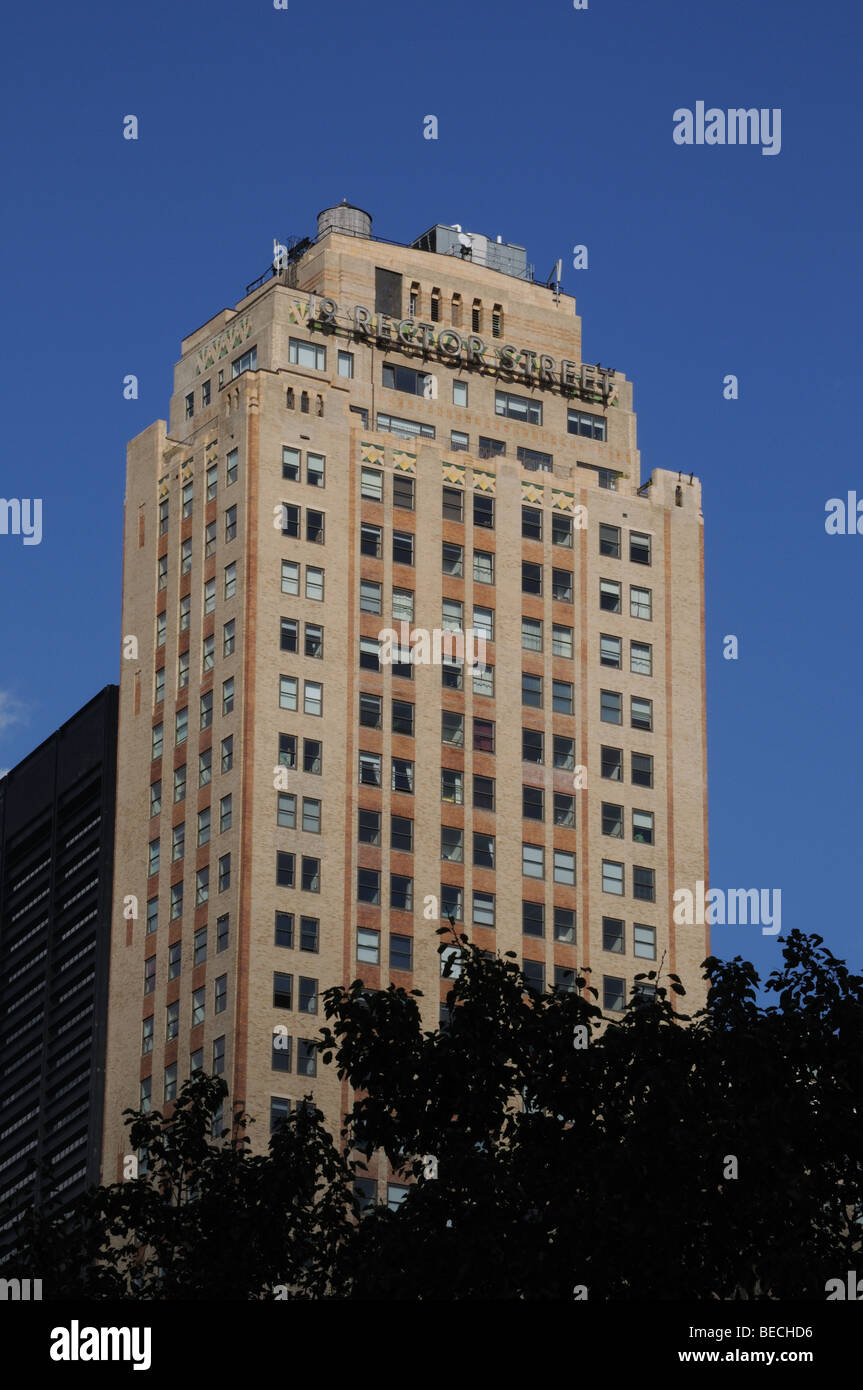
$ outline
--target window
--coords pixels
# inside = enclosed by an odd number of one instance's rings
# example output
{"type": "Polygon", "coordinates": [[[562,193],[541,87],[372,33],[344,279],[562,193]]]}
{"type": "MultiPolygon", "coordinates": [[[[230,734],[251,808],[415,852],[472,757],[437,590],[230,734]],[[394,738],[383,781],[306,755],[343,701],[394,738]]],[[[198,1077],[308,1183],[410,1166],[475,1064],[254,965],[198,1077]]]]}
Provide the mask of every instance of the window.
{"type": "Polygon", "coordinates": [[[473,681],[473,686],[475,694],[484,696],[488,698],[494,698],[494,667],[477,663],[469,668],[473,681]]]}
{"type": "Polygon", "coordinates": [[[287,1098],[270,1096],[270,1135],[274,1134],[283,1122],[289,1120],[291,1109],[291,1101],[287,1098]]]}
{"type": "Polygon", "coordinates": [[[401,437],[409,438],[422,437],[435,439],[435,426],[420,423],[390,415],[379,411],[376,416],[376,429],[381,432],[389,432],[401,437]]]}
{"type": "Polygon", "coordinates": [[[620,558],[621,550],[621,531],[619,527],[607,524],[600,524],[599,531],[599,552],[601,556],[607,556],[613,558],[620,558]]]}
{"type": "Polygon", "coordinates": [[[237,570],[237,562],[233,562],[224,568],[224,596],[226,600],[234,596],[236,592],[237,570]]]}
{"type": "Polygon", "coordinates": [[[602,946],[605,951],[622,954],[625,950],[625,929],[623,920],[603,916],[602,923],[602,946]]]}
{"type": "Polygon", "coordinates": [[[552,596],[555,601],[573,603],[573,575],[571,571],[554,568],[552,572],[552,596]]]}
{"type": "Polygon", "coordinates": [[[203,593],[203,608],[204,616],[214,611],[215,607],[215,578],[211,578],[205,581],[203,593]]]}
{"type": "Polygon", "coordinates": [[[545,910],[544,903],[524,900],[522,904],[522,928],[523,934],[538,937],[543,937],[545,928],[545,910]]]}
{"type": "Polygon", "coordinates": [[[378,965],[380,961],[380,931],[366,928],[357,928],[357,958],[359,962],[378,965]]]}
{"type": "Polygon", "coordinates": [[[381,772],[382,762],[380,754],[359,752],[359,783],[365,785],[381,786],[381,772]]]}
{"type": "Polygon", "coordinates": [[[540,763],[544,762],[543,745],[543,734],[540,730],[522,729],[522,760],[527,762],[540,763]]]}
{"type": "Polygon", "coordinates": [[[186,741],[188,733],[188,707],[186,705],[181,709],[176,711],[175,726],[175,744],[178,745],[186,741]]]}
{"type": "Polygon", "coordinates": [[[630,562],[651,565],[651,536],[644,533],[630,532],[629,541],[629,556],[630,562]]]}
{"type": "Polygon", "coordinates": [[[553,853],[553,877],[556,882],[574,886],[576,880],[575,875],[576,869],[574,853],[566,851],[555,849],[553,853]]]}
{"type": "Polygon", "coordinates": [[[164,1076],[164,1100],[166,1103],[175,1099],[177,1094],[177,1080],[178,1066],[177,1062],[173,1062],[165,1067],[164,1076]]]}
{"type": "Polygon", "coordinates": [[[619,781],[623,781],[622,762],[622,750],[604,745],[601,749],[601,776],[607,779],[619,781]]]}
{"type": "Polygon", "coordinates": [[[220,799],[220,833],[222,833],[231,827],[232,821],[232,794],[227,794],[220,799]]]}
{"type": "Polygon", "coordinates": [[[463,921],[463,890],[460,886],[441,883],[440,888],[440,915],[442,920],[451,916],[457,921],[463,921]]]}
{"type": "Polygon", "coordinates": [[[292,504],[283,504],[282,513],[282,534],[292,538],[300,538],[300,528],[301,510],[299,506],[292,504]]]}
{"type": "Polygon", "coordinates": [[[542,620],[522,616],[522,649],[532,651],[542,651],[543,643],[542,620]]]}
{"type": "Polygon", "coordinates": [[[158,532],[159,536],[166,534],[169,526],[169,498],[163,498],[159,504],[159,523],[158,532]]]}
{"type": "Polygon", "coordinates": [[[542,540],[542,513],[539,509],[523,505],[522,511],[521,534],[525,539],[542,540]]]}
{"type": "Polygon", "coordinates": [[[494,641],[494,610],[484,607],[474,605],[473,611],[472,626],[475,633],[489,641],[494,641]]]}
{"type": "Polygon", "coordinates": [[[255,345],[253,347],[232,362],[232,379],[236,379],[239,375],[248,370],[255,370],[257,366],[257,350],[255,345]]]}
{"type": "Polygon", "coordinates": [[[164,700],[165,686],[165,668],[161,667],[155,672],[154,695],[154,704],[159,704],[164,700]]]}
{"type": "Polygon", "coordinates": [[[652,618],[652,590],[630,586],[630,613],[632,617],[649,620],[652,618]]]}
{"type": "Polygon", "coordinates": [[[464,716],[459,713],[443,710],[441,717],[441,742],[461,747],[464,743],[464,716]]]}
{"type": "Polygon", "coordinates": [[[653,727],[653,702],[649,699],[631,696],[631,726],[642,731],[651,731],[653,727]]]}
{"type": "Polygon", "coordinates": [[[205,533],[205,551],[204,549],[205,558],[208,558],[215,554],[216,548],[216,521],[214,520],[206,524],[205,533]]]}
{"type": "Polygon", "coordinates": [[[271,1068],[275,1070],[290,1072],[291,1068],[292,1038],[288,1035],[283,1025],[277,1025],[273,1031],[272,1041],[271,1068]]]}
{"type": "Polygon", "coordinates": [[[463,522],[464,494],[463,490],[449,487],[442,487],[442,518],[457,522],[463,522]]]}
{"type": "Polygon", "coordinates": [[[452,387],[452,399],[454,405],[467,407],[468,403],[468,382],[453,378],[452,387]]]}
{"type": "Polygon", "coordinates": [[[381,845],[381,812],[360,807],[358,811],[358,842],[376,845],[381,845]]]}
{"type": "Polygon", "coordinates": [[[600,634],[600,665],[617,669],[621,669],[621,638],[606,634],[600,634]]]}
{"type": "Polygon", "coordinates": [[[363,523],[361,527],[361,554],[378,558],[382,558],[382,533],[380,527],[363,523]]]}
{"type": "Polygon", "coordinates": [[[574,756],[575,752],[574,739],[564,736],[554,735],[553,744],[553,767],[569,770],[574,769],[574,756]]]}
{"type": "Polygon", "coordinates": [[[145,968],[144,973],[144,994],[154,992],[156,983],[156,957],[155,954],[146,959],[144,963],[145,968]]]}
{"type": "Polygon", "coordinates": [[[184,857],[185,837],[185,825],[182,823],[173,827],[172,836],[172,862],[176,862],[184,857]]]}
{"type": "Polygon", "coordinates": [[[601,488],[612,490],[616,490],[616,480],[618,475],[615,471],[602,468],[597,468],[598,484],[601,488]]]}
{"type": "Polygon", "coordinates": [[[181,543],[181,576],[190,572],[192,567],[192,539],[188,538],[181,543]]]}
{"type": "Polygon", "coordinates": [[[544,820],[544,790],[539,787],[535,787],[524,785],[522,789],[522,817],[540,821],[544,820]]]}
{"type": "Polygon", "coordinates": [[[359,698],[359,723],[363,727],[382,729],[382,696],[361,692],[359,698]]]}
{"type": "Polygon", "coordinates": [[[176,920],[182,916],[183,908],[184,886],[182,882],[170,886],[170,921],[176,920]]]}
{"type": "Polygon", "coordinates": [[[178,941],[169,945],[168,962],[168,980],[172,980],[178,977],[181,973],[182,947],[182,943],[178,941]]]}
{"type": "Polygon", "coordinates": [[[393,563],[413,566],[414,562],[414,534],[393,531],[393,563]]]}
{"type": "Polygon", "coordinates": [[[300,567],[298,563],[283,560],[281,563],[281,591],[288,594],[299,595],[299,585],[300,567]]]}
{"type": "Polygon", "coordinates": [[[380,671],[380,645],[377,639],[361,637],[359,645],[359,664],[361,668],[376,671],[380,671]]]}
{"type": "Polygon", "coordinates": [[[274,972],[273,979],[273,1007],[282,1009],[291,1010],[293,1006],[293,975],[279,972],[274,972]]]}
{"type": "Polygon", "coordinates": [[[633,752],[631,763],[631,779],[633,784],[648,787],[653,787],[653,756],[633,752]]]}
{"type": "Polygon", "coordinates": [[[391,846],[393,850],[408,853],[413,853],[413,820],[407,817],[391,814],[391,846]]]}
{"type": "Polygon", "coordinates": [[[621,805],[603,802],[601,807],[602,823],[602,831],[603,835],[619,838],[623,838],[623,809],[621,805]]]}
{"type": "Polygon", "coordinates": [[[380,615],[382,611],[382,585],[376,581],[361,579],[360,584],[360,611],[380,615]]]}
{"type": "Polygon", "coordinates": [[[450,439],[450,447],[452,451],[469,451],[469,435],[464,432],[452,429],[450,439]]]}
{"type": "Polygon", "coordinates": [[[279,676],[279,702],[280,708],[297,711],[298,707],[298,681],[297,677],[279,676]]]}
{"type": "Polygon", "coordinates": [[[157,591],[164,590],[167,586],[168,557],[166,555],[158,557],[157,568],[157,591]]]}
{"type": "Polygon", "coordinates": [[[233,540],[237,534],[237,506],[235,505],[225,510],[225,542],[227,543],[233,540]]]}
{"type": "Polygon", "coordinates": [[[633,866],[633,896],[638,899],[648,901],[655,901],[655,869],[639,866],[633,866]]]}
{"type": "MultiPolygon", "coordinates": [[[[517,445],[517,458],[522,467],[530,471],[546,471],[551,472],[553,468],[553,456],[549,453],[517,445]]],[[[570,524],[570,536],[571,534],[571,522],[570,524]]]]}
{"type": "Polygon", "coordinates": [[[473,523],[475,527],[482,527],[488,529],[494,529],[494,498],[478,493],[473,494],[473,523]]]}
{"type": "Polygon", "coordinates": [[[617,724],[622,724],[622,695],[618,692],[602,690],[601,695],[601,712],[600,716],[602,721],[617,724]]]}
{"type": "Polygon", "coordinates": [[[490,753],[495,753],[495,729],[494,722],[485,719],[473,718],[473,746],[474,750],[490,753]]]}
{"type": "Polygon", "coordinates": [[[542,425],[542,402],[502,391],[495,391],[495,414],[527,423],[542,425]]]}
{"type": "Polygon", "coordinates": [[[621,613],[621,584],[615,581],[600,579],[600,610],[616,613],[621,613]]]}
{"type": "Polygon", "coordinates": [[[493,869],[495,865],[495,836],[474,831],[473,838],[473,865],[493,869]]]}
{"type": "Polygon", "coordinates": [[[154,1040],[154,1015],[148,1017],[143,1019],[142,1026],[142,1046],[141,1048],[142,1056],[152,1052],[154,1040]]]}
{"type": "Polygon", "coordinates": [[[394,507],[413,511],[415,504],[415,484],[414,479],[395,472],[392,481],[392,498],[394,507]]]}
{"type": "Polygon", "coordinates": [[[374,904],[380,904],[380,871],[359,867],[357,871],[357,895],[359,901],[374,904]]]}
{"type": "Polygon", "coordinates": [[[390,938],[390,968],[393,970],[412,971],[412,938],[404,935],[391,933],[390,938]]]}
{"type": "Polygon", "coordinates": [[[203,905],[209,900],[209,867],[206,866],[196,871],[196,896],[195,901],[196,907],[203,905]]]}
{"type": "Polygon", "coordinates": [[[302,828],[304,832],[317,834],[321,833],[321,801],[315,798],[303,797],[302,806],[302,828]]]}
{"type": "Polygon", "coordinates": [[[495,808],[495,779],[474,775],[473,780],[473,807],[493,812],[495,808]]]}
{"type": "Polygon", "coordinates": [[[361,495],[363,499],[379,503],[383,501],[383,473],[377,469],[362,466],[361,473],[361,495]]]}
{"type": "Polygon", "coordinates": [[[605,1012],[623,1012],[625,1003],[625,981],[621,978],[603,976],[603,1008],[605,1012]]]}
{"type": "Polygon", "coordinates": [[[656,929],[652,926],[635,923],[633,927],[633,952],[636,957],[651,959],[656,959],[656,929]]]}
{"type": "Polygon", "coordinates": [[[463,624],[463,604],[457,600],[444,598],[442,604],[442,630],[460,632],[463,624]]]}
{"type": "Polygon", "coordinates": [[[638,642],[630,642],[630,670],[636,674],[652,675],[652,645],[638,642]]]}
{"type": "Polygon", "coordinates": [[[606,436],[606,422],[604,418],[590,413],[569,409],[567,413],[567,429],[569,433],[605,442],[606,436]]]}
{"type": "Polygon", "coordinates": [[[231,855],[229,853],[220,857],[218,861],[218,892],[226,891],[230,885],[231,871],[231,855]]]}
{"type": "Polygon", "coordinates": [[[326,351],[323,346],[294,338],[289,339],[289,363],[322,372],[326,369],[326,351]]]}
{"type": "Polygon", "coordinates": [[[649,844],[654,844],[654,816],[652,812],[632,810],[632,837],[634,842],[649,844]]]}
{"type": "MultiPolygon", "coordinates": [[[[202,651],[202,669],[204,673],[213,669],[215,662],[215,641],[214,634],[203,638],[202,651]]],[[[189,653],[180,654],[180,667],[178,683],[181,687],[189,683],[189,653]]]]}
{"type": "Polygon", "coordinates": [[[393,699],[392,704],[392,727],[393,733],[412,738],[414,734],[414,706],[410,702],[393,699]]]}
{"type": "Polygon", "coordinates": [[[276,910],[275,917],[275,925],[274,938],[276,946],[284,948],[292,949],[294,944],[294,918],[292,914],[276,910]]]}
{"type": "Polygon", "coordinates": [[[463,862],[463,831],[455,827],[441,826],[441,859],[453,862],[463,862]]]}
{"type": "Polygon", "coordinates": [[[554,824],[570,827],[575,825],[574,804],[574,798],[571,794],[554,792],[554,824]]]}
{"type": "Polygon", "coordinates": [[[324,595],[324,570],[317,567],[306,566],[306,574],[305,595],[308,600],[323,601],[324,595]]]}
{"type": "Polygon", "coordinates": [[[495,927],[495,894],[475,890],[473,894],[473,920],[474,924],[491,928],[495,927]]]}
{"type": "Polygon", "coordinates": [[[568,944],[574,944],[576,939],[576,919],[574,910],[562,907],[554,906],[554,940],[568,944]]]}
{"type": "Polygon", "coordinates": [[[297,741],[296,736],[283,734],[279,734],[279,742],[278,765],[290,768],[296,767],[296,753],[297,741]]]}
{"type": "Polygon", "coordinates": [[[297,482],[301,481],[301,451],[295,447],[282,446],[282,479],[297,482]]]}
{"type": "Polygon", "coordinates": [[[574,968],[554,965],[554,986],[557,991],[562,992],[573,992],[575,989],[575,979],[576,977],[574,968]]]}
{"type": "Polygon", "coordinates": [[[624,895],[624,869],[621,863],[602,860],[602,891],[618,895],[624,895]]]}
{"type": "Polygon", "coordinates": [[[225,680],[222,685],[222,714],[226,715],[232,712],[234,707],[235,682],[233,677],[225,680]]]}
{"type": "Polygon", "coordinates": [[[400,365],[384,363],[382,367],[382,385],[387,388],[418,396],[431,396],[434,388],[430,383],[434,380],[428,374],[400,365]]]}
{"type": "Polygon", "coordinates": [[[545,989],[545,968],[543,963],[524,958],[522,965],[522,972],[525,978],[526,988],[535,992],[542,993],[545,989]]]}
{"type": "Polygon", "coordinates": [[[463,804],[463,775],[461,771],[443,768],[441,772],[441,800],[453,804],[463,804]]]}
{"type": "Polygon", "coordinates": [[[300,950],[317,953],[319,947],[319,920],[315,918],[302,916],[300,920],[300,950]]]}
{"type": "Polygon", "coordinates": [[[146,927],[147,934],[150,934],[158,929],[158,898],[153,898],[148,900],[147,904],[146,927]]]}
{"type": "Polygon", "coordinates": [[[197,846],[201,847],[210,841],[211,822],[211,811],[208,806],[198,812],[197,821],[197,846]]]}
{"type": "Polygon", "coordinates": [[[556,712],[572,715],[574,711],[573,683],[553,679],[552,686],[552,708],[556,712]]]}
{"type": "Polygon", "coordinates": [[[192,1006],[191,1023],[193,1027],[204,1022],[205,1016],[205,1004],[206,990],[204,986],[193,991],[192,996],[192,1006]]]}
{"type": "Polygon", "coordinates": [[[542,677],[522,672],[522,704],[526,706],[542,707],[542,677]]]}
{"type": "Polygon", "coordinates": [[[306,539],[311,543],[320,544],[324,544],[324,513],[320,511],[307,508],[306,515],[306,539]]]}
{"type": "Polygon", "coordinates": [[[391,909],[409,912],[413,911],[413,877],[397,874],[390,874],[390,903],[391,909]]]}
{"type": "Polygon", "coordinates": [[[315,857],[303,856],[301,863],[301,890],[317,894],[320,890],[320,860],[315,857]]]}
{"type": "Polygon", "coordinates": [[[523,876],[540,879],[544,878],[544,847],[536,845],[523,843],[522,850],[523,876]]]}
{"type": "Polygon", "coordinates": [[[217,953],[227,949],[229,939],[229,914],[225,914],[217,918],[217,953]]]}
{"type": "Polygon", "coordinates": [[[349,378],[353,378],[354,374],[354,354],[347,351],[339,350],[337,356],[337,369],[339,377],[349,378]]]}

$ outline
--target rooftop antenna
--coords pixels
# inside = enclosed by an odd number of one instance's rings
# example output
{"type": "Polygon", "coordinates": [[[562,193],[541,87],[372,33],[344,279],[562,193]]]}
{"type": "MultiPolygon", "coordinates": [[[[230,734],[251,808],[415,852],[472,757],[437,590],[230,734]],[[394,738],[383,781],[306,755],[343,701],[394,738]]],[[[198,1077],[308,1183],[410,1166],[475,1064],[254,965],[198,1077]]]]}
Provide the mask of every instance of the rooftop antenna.
{"type": "Polygon", "coordinates": [[[562,273],[562,257],[556,262],[545,283],[548,287],[552,288],[556,305],[560,302],[560,281],[562,273]]]}

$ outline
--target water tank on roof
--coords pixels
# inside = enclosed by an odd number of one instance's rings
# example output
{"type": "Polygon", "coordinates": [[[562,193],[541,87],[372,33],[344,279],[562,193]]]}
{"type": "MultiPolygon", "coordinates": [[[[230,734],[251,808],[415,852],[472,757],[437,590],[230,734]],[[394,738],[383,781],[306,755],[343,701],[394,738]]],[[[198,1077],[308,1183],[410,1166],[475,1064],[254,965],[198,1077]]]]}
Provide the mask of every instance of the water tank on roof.
{"type": "Polygon", "coordinates": [[[331,231],[339,232],[362,237],[371,237],[372,218],[370,214],[344,200],[340,205],[328,208],[318,214],[317,220],[319,237],[331,231]]]}

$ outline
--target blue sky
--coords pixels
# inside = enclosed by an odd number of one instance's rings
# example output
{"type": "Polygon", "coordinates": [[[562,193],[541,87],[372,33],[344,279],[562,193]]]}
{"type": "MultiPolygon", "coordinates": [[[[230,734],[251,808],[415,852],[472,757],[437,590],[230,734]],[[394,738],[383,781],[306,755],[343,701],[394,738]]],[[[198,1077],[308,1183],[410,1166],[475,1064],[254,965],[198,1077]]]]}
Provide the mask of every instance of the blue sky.
{"type": "MultiPolygon", "coordinates": [[[[721,5],[663,0],[593,0],[579,12],[567,0],[415,6],[291,0],[283,12],[263,0],[122,6],[16,6],[7,19],[0,96],[4,119],[4,449],[0,496],[43,498],[43,543],[0,535],[0,767],[10,767],[118,673],[125,442],[165,413],[181,337],[237,298],[268,265],[273,237],[314,234],[316,212],[345,197],[372,212],[376,234],[407,242],[439,220],[523,244],[543,279],[559,256],[583,321],[585,360],[611,363],[634,381],[643,466],[693,470],[705,483],[711,880],[718,886],[781,888],[783,929],[819,930],[836,953],[862,965],[855,879],[861,842],[860,583],[863,537],[826,535],[825,501],[862,487],[857,400],[861,363],[860,8],[849,0],[728,0],[721,5]],[[782,109],[782,152],[765,157],[758,147],[677,146],[672,139],[674,110],[706,106],[782,109]],[[589,270],[571,269],[573,244],[589,246],[589,270]],[[739,637],[739,660],[722,659],[722,637],[739,637]],[[739,376],[739,400],[722,399],[725,374],[739,376]],[[138,115],[139,140],[122,139],[124,115],[138,115]],[[125,374],[139,376],[140,399],[123,400],[125,374]],[[438,116],[439,140],[422,139],[425,115],[438,116]]],[[[715,928],[714,951],[748,956],[764,971],[779,961],[776,940],[750,926],[715,928]]]]}

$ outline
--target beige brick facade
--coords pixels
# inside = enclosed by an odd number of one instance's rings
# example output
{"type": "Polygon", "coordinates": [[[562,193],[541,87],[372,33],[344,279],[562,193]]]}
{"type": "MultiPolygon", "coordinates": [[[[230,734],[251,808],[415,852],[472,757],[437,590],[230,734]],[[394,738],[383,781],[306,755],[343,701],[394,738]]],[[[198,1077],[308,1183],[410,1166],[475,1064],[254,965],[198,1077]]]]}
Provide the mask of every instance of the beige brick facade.
{"type": "Polygon", "coordinates": [[[125,522],[123,633],[130,643],[121,678],[115,901],[106,1091],[104,1181],[117,1179],[126,1147],[119,1112],[140,1102],[141,1080],[152,1072],[152,1105],[163,1105],[165,1067],[175,1063],[180,1084],[194,1054],[212,1071],[217,1039],[232,1097],[257,1117],[254,1146],[266,1145],[271,1097],[298,1100],[309,1090],[335,1126],[349,1098],[330,1067],[300,1075],[299,1040],[315,1037],[322,1020],[321,990],[361,975],[371,987],[421,988],[429,1027],[442,997],[435,914],[442,883],[462,888],[464,930],[482,946],[543,964],[548,986],[557,967],[590,966],[596,987],[663,965],[683,976],[693,1008],[703,997],[698,965],[707,953],[706,928],[671,925],[671,893],[707,877],[702,516],[699,483],[659,469],[642,489],[631,384],[618,373],[593,386],[581,370],[581,327],[571,297],[461,259],[331,231],[297,262],[184,340],[167,427],[158,421],[129,445],[125,522]],[[493,696],[465,673],[461,689],[443,686],[440,666],[416,665],[412,679],[360,664],[360,642],[394,626],[392,589],[413,592],[413,629],[441,629],[444,601],[462,602],[465,628],[476,608],[493,611],[493,696]],[[376,315],[376,268],[401,274],[402,314],[427,332],[376,315]],[[384,364],[428,373],[427,396],[384,385],[384,364]],[[499,391],[542,406],[542,424],[496,414],[499,391]],[[282,1023],[292,1041],[291,1071],[272,1069],[272,1028],[282,1023]],[[413,970],[390,968],[390,934],[413,939],[413,970]],[[441,860],[441,826],[463,829],[463,862],[441,860]],[[380,964],[357,960],[357,928],[380,932],[380,964]],[[390,907],[390,873],[412,879],[413,910],[390,907]],[[380,904],[357,901],[359,869],[380,872],[380,904]],[[413,852],[390,845],[392,814],[413,821],[413,852]],[[544,935],[523,934],[522,901],[544,904],[544,935]],[[358,841],[359,809],[380,813],[380,844],[358,841]],[[293,976],[292,1009],[273,1008],[274,971],[293,976]],[[382,696],[381,728],[360,722],[360,693],[382,696]],[[463,744],[442,742],[442,711],[464,715],[463,744]],[[279,824],[277,781],[296,799],[296,829],[279,824]],[[380,755],[381,785],[359,784],[359,754],[380,755]],[[393,731],[392,699],[413,705],[414,734],[393,731]],[[624,922],[623,952],[603,948],[603,917],[624,922]],[[494,927],[473,922],[474,893],[494,895],[494,927]],[[603,833],[602,803],[623,806],[622,838],[603,833]],[[543,878],[523,875],[522,844],[544,850],[543,878]],[[521,816],[524,786],[544,791],[543,819],[521,816]],[[494,836],[494,868],[474,862],[473,834],[494,836]],[[522,760],[522,729],[543,733],[542,761],[522,760]],[[462,773],[462,803],[442,798],[441,769],[462,773]],[[361,579],[381,586],[381,616],[361,609],[361,579]],[[275,944],[275,913],[293,914],[294,947],[275,944]],[[393,758],[413,763],[413,792],[393,788],[393,758]],[[317,1015],[299,1010],[300,977],[317,981],[317,1015]],[[463,575],[442,572],[442,544],[463,547],[463,575]],[[393,532],[413,536],[413,565],[394,560],[393,532]],[[653,844],[634,838],[633,811],[653,814],[653,844]],[[651,701],[652,729],[633,727],[631,698],[651,701]],[[523,704],[522,675],[542,677],[541,706],[523,704]],[[652,759],[652,786],[632,782],[632,754],[652,759]],[[621,751],[622,779],[603,777],[602,747],[621,751]],[[277,884],[277,854],[294,855],[295,887],[277,884]],[[475,498],[493,499],[493,526],[471,524],[475,498]],[[381,528],[381,557],[363,552],[362,525],[381,528]],[[551,470],[521,465],[518,447],[552,456],[551,470]],[[620,669],[601,661],[601,637],[619,639],[620,669]],[[280,768],[280,734],[296,739],[296,767],[280,768]],[[321,743],[321,771],[304,770],[304,741],[321,743]],[[575,943],[554,919],[554,906],[576,912],[575,943]],[[282,477],[285,448],[299,452],[300,480],[282,477]],[[298,651],[280,646],[282,619],[297,623],[298,651]],[[325,459],[324,487],[309,482],[309,454],[325,459]],[[569,431],[571,411],[580,413],[600,439],[569,431]],[[302,887],[304,860],[320,862],[317,882],[302,887]],[[174,801],[174,772],[186,764],[185,798],[174,801]],[[148,877],[148,844],[159,839],[159,871],[148,877]],[[160,779],[162,809],[150,820],[150,787],[160,779]],[[635,925],[644,952],[653,928],[656,960],[635,953],[635,925]],[[210,809],[209,839],[198,847],[199,813],[210,809]],[[185,826],[184,855],[173,860],[174,826],[185,826]],[[476,306],[484,355],[468,342],[476,306]],[[523,644],[522,619],[542,621],[542,650],[532,627],[523,644]],[[171,889],[183,882],[182,911],[172,920],[171,889]],[[206,957],[195,965],[196,933],[206,926],[206,957]],[[201,699],[212,693],[212,723],[201,728],[201,699]],[[621,723],[602,720],[603,691],[609,713],[619,700],[621,723]],[[413,509],[393,504],[404,498],[405,479],[413,480],[413,509]],[[315,646],[323,628],[323,657],[304,654],[306,638],[315,646]],[[480,437],[505,444],[505,455],[490,456],[480,437]],[[137,899],[138,920],[123,921],[123,903],[137,899]],[[163,724],[161,755],[153,758],[153,726],[163,724]],[[339,353],[351,353],[353,376],[340,375],[339,353]],[[570,362],[570,396],[561,390],[561,362],[570,362]],[[153,1045],[142,1041],[143,1018],[153,1015],[153,1045]],[[188,685],[179,685],[181,653],[188,649],[188,685]],[[467,387],[467,405],[454,403],[454,381],[467,387]],[[621,865],[623,895],[603,890],[608,888],[621,865]],[[452,447],[451,431],[468,435],[468,449],[452,447]],[[221,771],[227,738],[233,738],[232,765],[221,771]],[[230,826],[220,829],[230,795],[230,826]],[[320,802],[320,833],[310,827],[320,802]]]}

